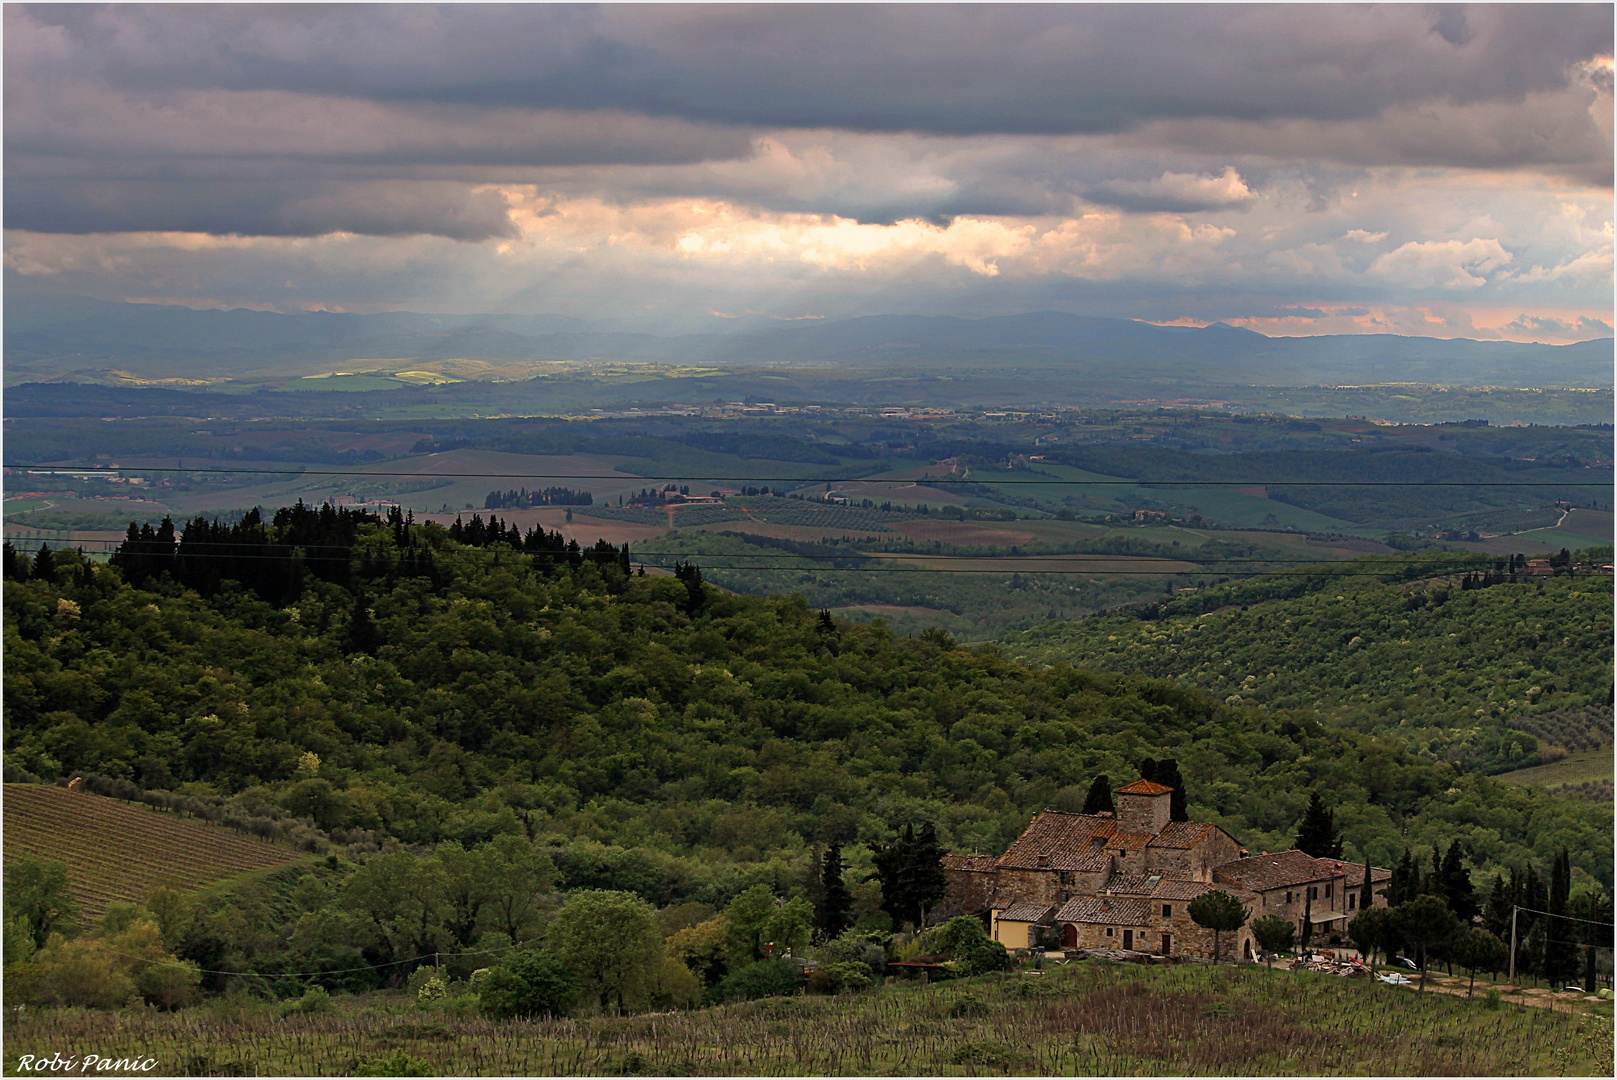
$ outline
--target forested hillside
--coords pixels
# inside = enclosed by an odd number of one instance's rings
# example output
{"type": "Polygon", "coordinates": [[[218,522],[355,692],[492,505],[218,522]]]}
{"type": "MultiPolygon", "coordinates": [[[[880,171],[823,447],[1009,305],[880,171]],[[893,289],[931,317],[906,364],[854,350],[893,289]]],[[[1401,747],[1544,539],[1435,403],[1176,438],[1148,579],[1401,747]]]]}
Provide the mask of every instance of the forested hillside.
{"type": "MultiPolygon", "coordinates": [[[[1103,615],[1015,635],[1005,643],[1011,655],[1046,663],[1062,662],[1175,680],[1231,704],[1255,704],[1278,709],[1310,709],[1331,723],[1402,739],[1410,748],[1470,771],[1495,772],[1540,762],[1531,716],[1572,708],[1609,705],[1612,682],[1612,578],[1599,575],[1510,580],[1492,571],[1410,580],[1384,559],[1366,564],[1363,575],[1296,581],[1298,594],[1271,599],[1260,583],[1241,583],[1206,591],[1165,606],[1103,615]]],[[[1418,573],[1428,560],[1401,559],[1404,570],[1418,573]]],[[[1608,712],[1603,743],[1611,744],[1608,712]]]]}
{"type": "MultiPolygon", "coordinates": [[[[845,840],[855,867],[903,821],[934,821],[947,848],[998,852],[1044,806],[1076,808],[1096,773],[1129,777],[1142,757],[1175,757],[1187,783],[1191,816],[1219,821],[1252,850],[1285,848],[1313,788],[1327,794],[1349,848],[1386,865],[1404,849],[1463,840],[1479,867],[1534,859],[1547,866],[1555,846],[1569,847],[1580,879],[1610,884],[1610,808],[1551,798],[1408,753],[1398,744],[1284,708],[1263,709],[1152,678],[1023,665],[993,647],[961,648],[939,631],[911,639],[819,615],[798,596],[733,597],[704,586],[691,566],[674,579],[626,573],[618,552],[517,551],[506,532],[458,543],[444,529],[371,519],[356,525],[352,545],[275,574],[253,573],[280,601],[275,605],[229,579],[207,581],[207,598],[162,572],[135,589],[119,570],[58,552],[46,570],[12,558],[5,588],[6,762],[11,779],[97,773],[183,794],[220,794],[305,815],[343,843],[477,843],[503,833],[523,833],[551,849],[564,887],[626,887],[662,904],[691,898],[719,905],[759,880],[783,889],[806,867],[809,844],[845,840]]],[[[1536,591],[1498,587],[1477,594],[1486,612],[1454,594],[1445,609],[1470,612],[1475,634],[1542,621],[1549,635],[1551,601],[1600,606],[1596,583],[1577,580],[1536,591]]],[[[1370,642],[1393,615],[1373,591],[1361,617],[1345,591],[1308,599],[1370,642]]],[[[1314,648],[1324,631],[1295,619],[1253,638],[1275,647],[1314,648]]],[[[1583,677],[1544,650],[1545,695],[1573,693],[1583,677]]],[[[267,560],[281,541],[274,519],[261,528],[267,560]]],[[[1295,694],[1280,706],[1313,706],[1295,694]]]]}

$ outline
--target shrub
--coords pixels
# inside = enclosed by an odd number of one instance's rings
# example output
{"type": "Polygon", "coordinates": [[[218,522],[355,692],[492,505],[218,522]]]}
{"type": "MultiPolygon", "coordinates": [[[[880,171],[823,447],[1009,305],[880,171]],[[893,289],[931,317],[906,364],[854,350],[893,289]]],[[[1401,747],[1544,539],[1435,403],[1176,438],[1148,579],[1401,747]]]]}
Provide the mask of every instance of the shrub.
{"type": "Polygon", "coordinates": [[[282,1016],[298,1014],[318,1014],[328,1012],[332,1007],[330,995],[323,986],[316,985],[308,988],[301,997],[282,1006],[280,1011],[282,1016]]]}
{"type": "Polygon", "coordinates": [[[809,974],[808,989],[814,992],[834,994],[859,991],[874,984],[872,969],[862,961],[827,963],[809,974]]]}
{"type": "Polygon", "coordinates": [[[522,1016],[548,1016],[562,1014],[575,997],[576,985],[573,971],[562,961],[549,953],[539,950],[527,950],[511,954],[502,963],[475,980],[481,1013],[486,1017],[500,1019],[522,1016]]]}
{"type": "Polygon", "coordinates": [[[429,1004],[442,1000],[448,996],[448,987],[439,977],[433,976],[422,983],[416,994],[418,1004],[429,1004]]]}
{"type": "Polygon", "coordinates": [[[773,960],[750,964],[728,975],[709,992],[709,999],[722,1004],[768,997],[795,995],[804,987],[804,977],[797,967],[785,961],[773,960]]]}
{"type": "Polygon", "coordinates": [[[354,1075],[364,1077],[435,1076],[438,1071],[426,1062],[412,1057],[400,1049],[387,1056],[374,1056],[360,1063],[356,1069],[354,1075]]]}

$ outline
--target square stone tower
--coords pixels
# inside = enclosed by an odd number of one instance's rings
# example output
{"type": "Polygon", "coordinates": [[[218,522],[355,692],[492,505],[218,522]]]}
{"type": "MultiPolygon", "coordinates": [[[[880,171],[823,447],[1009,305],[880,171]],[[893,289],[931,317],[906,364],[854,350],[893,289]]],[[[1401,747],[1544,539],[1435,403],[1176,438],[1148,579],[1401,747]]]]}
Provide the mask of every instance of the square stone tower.
{"type": "Polygon", "coordinates": [[[1119,828],[1127,832],[1155,835],[1161,832],[1171,820],[1171,787],[1142,779],[1114,790],[1119,828]]]}

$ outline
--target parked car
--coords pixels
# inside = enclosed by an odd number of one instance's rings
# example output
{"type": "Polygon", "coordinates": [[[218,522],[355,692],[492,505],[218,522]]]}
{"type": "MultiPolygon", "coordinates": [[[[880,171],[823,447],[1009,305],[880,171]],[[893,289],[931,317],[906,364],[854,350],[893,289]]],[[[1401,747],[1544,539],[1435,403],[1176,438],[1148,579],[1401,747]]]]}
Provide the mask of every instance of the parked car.
{"type": "Polygon", "coordinates": [[[1419,970],[1418,965],[1412,960],[1406,957],[1400,955],[1394,957],[1390,965],[1413,971],[1419,970]]]}

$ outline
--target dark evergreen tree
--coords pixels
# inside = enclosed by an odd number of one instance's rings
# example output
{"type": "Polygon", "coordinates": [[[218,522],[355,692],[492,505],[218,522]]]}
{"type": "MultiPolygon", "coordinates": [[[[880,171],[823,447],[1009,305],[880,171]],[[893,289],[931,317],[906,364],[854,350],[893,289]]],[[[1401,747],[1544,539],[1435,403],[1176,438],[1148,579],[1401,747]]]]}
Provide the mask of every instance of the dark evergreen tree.
{"type": "Polygon", "coordinates": [[[1316,790],[1311,792],[1309,804],[1300,824],[1294,845],[1296,849],[1316,858],[1340,858],[1342,854],[1341,840],[1335,828],[1332,814],[1325,806],[1320,794],[1316,790]]]}
{"type": "Polygon", "coordinates": [[[1146,757],[1140,761],[1139,766],[1140,778],[1148,781],[1157,782],[1157,763],[1154,758],[1146,757]]]}
{"type": "Polygon", "coordinates": [[[844,880],[844,867],[840,843],[832,843],[826,850],[819,874],[820,891],[815,913],[816,930],[826,940],[834,939],[846,931],[852,924],[852,912],[853,898],[844,880]]]}
{"type": "Polygon", "coordinates": [[[1365,850],[1363,857],[1365,861],[1363,878],[1358,905],[1360,910],[1370,910],[1374,905],[1374,896],[1372,874],[1369,852],[1365,850]]]}
{"type": "Polygon", "coordinates": [[[1095,778],[1087,794],[1081,813],[1088,815],[1106,812],[1115,814],[1115,801],[1113,797],[1109,776],[1102,773],[1095,778]]]}
{"type": "Polygon", "coordinates": [[[1186,786],[1175,759],[1169,758],[1157,762],[1152,780],[1172,789],[1170,797],[1170,821],[1189,821],[1188,812],[1186,786]]]}
{"type": "Polygon", "coordinates": [[[30,569],[27,559],[19,554],[10,542],[6,540],[0,548],[3,552],[3,576],[5,580],[26,580],[30,569]]]}
{"type": "Polygon", "coordinates": [[[1451,844],[1441,864],[1441,880],[1444,895],[1451,909],[1462,922],[1468,925],[1479,910],[1470,875],[1463,864],[1460,842],[1456,839],[1451,844]]]}
{"type": "Polygon", "coordinates": [[[901,928],[905,922],[914,918],[915,906],[910,897],[907,871],[915,839],[912,825],[906,824],[890,844],[875,846],[872,851],[873,877],[880,882],[882,897],[880,907],[892,920],[895,929],[901,928]]]}
{"type": "Polygon", "coordinates": [[[917,835],[910,853],[908,871],[911,900],[918,910],[919,917],[917,925],[925,925],[927,913],[943,899],[947,891],[947,876],[943,866],[944,850],[933,823],[927,821],[917,835]]]}
{"type": "Polygon", "coordinates": [[[1570,869],[1568,851],[1562,846],[1556,853],[1552,866],[1548,900],[1549,915],[1544,946],[1543,975],[1553,988],[1569,981],[1575,969],[1576,959],[1573,954],[1575,926],[1569,919],[1570,869]]]}
{"type": "Polygon", "coordinates": [[[1505,941],[1509,940],[1511,914],[1514,901],[1509,888],[1501,874],[1496,872],[1485,904],[1482,910],[1484,927],[1495,936],[1505,941]]]}
{"type": "Polygon", "coordinates": [[[382,642],[380,631],[371,618],[366,597],[362,593],[355,595],[350,617],[348,635],[350,649],[354,652],[373,655],[382,642]]]}
{"type": "Polygon", "coordinates": [[[54,557],[47,543],[42,545],[34,557],[31,573],[31,579],[42,581],[48,584],[56,584],[58,577],[54,563],[54,557]]]}

